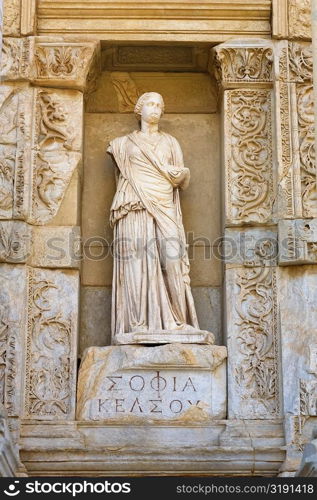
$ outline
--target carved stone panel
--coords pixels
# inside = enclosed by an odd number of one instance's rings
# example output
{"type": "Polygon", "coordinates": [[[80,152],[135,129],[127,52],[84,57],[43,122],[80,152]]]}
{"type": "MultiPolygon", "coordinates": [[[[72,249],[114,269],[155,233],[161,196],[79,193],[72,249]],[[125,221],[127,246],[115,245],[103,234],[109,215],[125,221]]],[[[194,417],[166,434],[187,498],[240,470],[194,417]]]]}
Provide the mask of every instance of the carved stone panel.
{"type": "Polygon", "coordinates": [[[311,427],[309,419],[317,416],[317,376],[315,360],[317,331],[316,326],[317,316],[316,312],[317,290],[316,286],[317,270],[316,266],[307,265],[298,267],[294,266],[279,268],[279,292],[281,336],[282,370],[284,409],[285,413],[291,416],[291,427],[290,432],[294,446],[298,451],[302,451],[304,444],[311,439],[311,427]],[[292,368],[290,377],[290,367],[292,368]]]}
{"type": "Polygon", "coordinates": [[[25,393],[24,412],[25,417],[39,419],[74,419],[76,382],[77,348],[78,294],[79,283],[77,271],[57,271],[29,268],[28,285],[28,324],[26,338],[25,393]]]}
{"type": "Polygon", "coordinates": [[[20,8],[21,0],[3,0],[3,36],[20,36],[20,8]]]}
{"type": "Polygon", "coordinates": [[[297,102],[298,124],[299,146],[300,170],[303,217],[317,217],[317,211],[316,168],[315,137],[314,110],[314,94],[312,84],[297,84],[297,102]]]}
{"type": "Polygon", "coordinates": [[[274,185],[272,159],[272,112],[271,91],[263,89],[250,90],[243,89],[225,92],[225,129],[224,133],[225,163],[225,199],[226,223],[230,225],[245,223],[267,223],[272,220],[272,212],[274,197],[274,185]]]}
{"type": "Polygon", "coordinates": [[[311,0],[289,0],[289,8],[288,12],[289,20],[289,37],[292,39],[311,39],[311,0]]]}
{"type": "Polygon", "coordinates": [[[223,419],[226,415],[226,383],[225,370],[226,348],[222,346],[207,346],[172,344],[148,348],[144,346],[92,347],[85,352],[79,374],[77,419],[136,424],[156,422],[157,423],[184,424],[198,421],[207,423],[212,418],[223,419]]]}
{"type": "Polygon", "coordinates": [[[293,265],[317,263],[317,219],[298,219],[296,220],[283,220],[279,221],[278,229],[279,239],[279,265],[293,265]]]}
{"type": "Polygon", "coordinates": [[[226,267],[237,267],[243,265],[247,267],[253,267],[276,266],[277,260],[277,234],[275,229],[259,228],[247,228],[243,231],[239,228],[226,228],[223,244],[223,254],[226,267]]]}
{"type": "Polygon", "coordinates": [[[260,84],[269,84],[273,78],[272,68],[273,62],[273,52],[272,47],[269,43],[255,40],[252,44],[242,43],[239,41],[230,42],[217,46],[213,51],[213,64],[216,78],[219,84],[225,88],[247,86],[253,83],[260,84]]]}
{"type": "Polygon", "coordinates": [[[73,173],[81,157],[82,135],[82,120],[83,106],[82,95],[79,91],[65,90],[38,89],[36,93],[35,102],[35,127],[33,141],[33,159],[32,204],[28,221],[34,224],[43,224],[51,220],[56,214],[61,204],[73,173]]]}
{"type": "Polygon", "coordinates": [[[0,401],[4,406],[9,416],[20,416],[22,407],[22,376],[24,345],[24,333],[26,322],[26,317],[25,313],[26,305],[26,266],[5,264],[1,264],[0,267],[0,378],[0,401]]]}
{"type": "Polygon", "coordinates": [[[32,74],[31,67],[31,63],[33,52],[33,47],[34,43],[32,38],[7,38],[3,39],[0,72],[1,79],[4,81],[27,80],[31,79],[32,74]]]}
{"type": "Polygon", "coordinates": [[[80,248],[80,227],[58,226],[34,226],[32,233],[32,252],[28,261],[28,264],[35,267],[56,268],[79,268],[81,259],[80,248]]]}
{"type": "Polygon", "coordinates": [[[278,358],[279,343],[278,336],[276,274],[274,267],[259,267],[257,268],[247,268],[227,269],[226,274],[226,302],[231,306],[227,308],[228,381],[228,404],[229,418],[253,418],[266,419],[280,416],[280,406],[278,358]]]}
{"type": "Polygon", "coordinates": [[[0,182],[0,218],[5,219],[19,218],[23,219],[26,215],[28,208],[27,193],[29,189],[28,182],[30,159],[30,132],[32,112],[32,90],[27,88],[6,85],[0,86],[0,182]]]}
{"type": "Polygon", "coordinates": [[[85,88],[88,74],[90,73],[90,79],[92,79],[91,68],[91,62],[97,63],[94,57],[98,45],[94,42],[71,42],[67,41],[57,42],[53,42],[48,39],[37,37],[34,56],[35,62],[35,83],[42,86],[67,87],[82,90],[85,88]]]}
{"type": "Polygon", "coordinates": [[[31,241],[32,236],[31,227],[24,222],[10,221],[0,221],[0,262],[15,263],[25,263],[30,255],[31,241]]]}

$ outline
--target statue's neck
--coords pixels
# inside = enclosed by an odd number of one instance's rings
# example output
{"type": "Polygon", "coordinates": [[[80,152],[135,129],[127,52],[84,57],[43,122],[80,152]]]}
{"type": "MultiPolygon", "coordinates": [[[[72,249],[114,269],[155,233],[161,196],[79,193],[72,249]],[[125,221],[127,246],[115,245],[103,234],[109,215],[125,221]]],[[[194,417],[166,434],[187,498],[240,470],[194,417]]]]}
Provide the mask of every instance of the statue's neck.
{"type": "Polygon", "coordinates": [[[142,120],[141,123],[141,131],[144,133],[148,135],[152,135],[158,133],[158,123],[148,123],[142,120]]]}

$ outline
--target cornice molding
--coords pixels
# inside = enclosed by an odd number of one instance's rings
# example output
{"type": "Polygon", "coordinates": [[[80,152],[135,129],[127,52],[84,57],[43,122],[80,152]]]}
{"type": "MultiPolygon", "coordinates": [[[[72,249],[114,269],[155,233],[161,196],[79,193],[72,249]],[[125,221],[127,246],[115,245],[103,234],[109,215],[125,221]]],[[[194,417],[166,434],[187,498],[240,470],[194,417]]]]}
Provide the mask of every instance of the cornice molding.
{"type": "Polygon", "coordinates": [[[247,3],[240,0],[216,0],[212,1],[202,0],[195,2],[187,0],[153,1],[116,1],[97,0],[93,2],[80,2],[73,0],[38,0],[38,20],[39,34],[82,34],[89,35],[104,34],[106,40],[111,33],[113,39],[119,39],[123,36],[132,35],[136,39],[165,36],[167,40],[177,36],[179,40],[194,33],[196,41],[220,41],[233,35],[270,36],[271,0],[251,0],[247,3]]]}

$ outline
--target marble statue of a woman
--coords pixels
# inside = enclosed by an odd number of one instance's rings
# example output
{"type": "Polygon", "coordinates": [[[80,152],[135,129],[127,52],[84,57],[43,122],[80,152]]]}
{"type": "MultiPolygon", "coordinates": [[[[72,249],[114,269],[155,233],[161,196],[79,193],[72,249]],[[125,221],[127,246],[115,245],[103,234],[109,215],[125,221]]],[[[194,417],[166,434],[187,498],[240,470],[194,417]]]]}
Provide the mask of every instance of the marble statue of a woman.
{"type": "Polygon", "coordinates": [[[188,258],[178,190],[188,187],[190,174],[189,169],[184,167],[182,152],[178,142],[174,137],[159,130],[158,125],[164,110],[163,96],[152,91],[142,95],[136,103],[135,112],[141,121],[141,128],[125,136],[112,139],[107,151],[113,156],[117,169],[117,188],[111,208],[110,222],[114,229],[114,261],[112,303],[112,343],[117,344],[154,344],[175,342],[194,343],[213,343],[213,334],[199,329],[194,303],[190,287],[188,258]]]}

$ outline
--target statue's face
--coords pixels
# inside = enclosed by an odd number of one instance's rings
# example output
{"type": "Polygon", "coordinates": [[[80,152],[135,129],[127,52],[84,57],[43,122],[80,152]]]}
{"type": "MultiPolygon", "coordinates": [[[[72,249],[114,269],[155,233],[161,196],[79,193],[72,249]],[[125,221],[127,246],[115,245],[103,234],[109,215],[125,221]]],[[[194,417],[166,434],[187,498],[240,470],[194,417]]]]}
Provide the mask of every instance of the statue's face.
{"type": "Polygon", "coordinates": [[[159,94],[152,94],[145,102],[142,107],[141,114],[141,119],[148,123],[158,123],[162,114],[162,103],[161,98],[159,94]]]}

